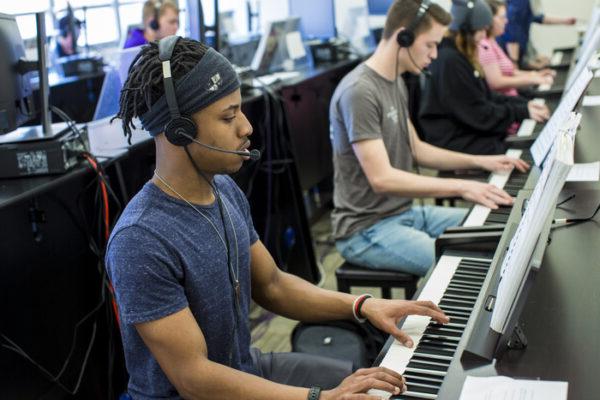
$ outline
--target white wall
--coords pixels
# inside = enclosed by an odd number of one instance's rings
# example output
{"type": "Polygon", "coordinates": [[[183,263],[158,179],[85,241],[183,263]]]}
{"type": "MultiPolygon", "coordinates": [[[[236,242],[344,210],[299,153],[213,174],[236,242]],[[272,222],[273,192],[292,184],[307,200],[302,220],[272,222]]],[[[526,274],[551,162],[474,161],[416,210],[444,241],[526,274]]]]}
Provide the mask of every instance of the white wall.
{"type": "Polygon", "coordinates": [[[592,8],[596,2],[595,0],[538,0],[540,3],[541,11],[547,16],[575,17],[579,20],[575,26],[553,26],[536,24],[532,24],[531,39],[538,50],[542,54],[551,55],[553,48],[574,46],[577,41],[577,26],[581,25],[585,26],[590,15],[592,8]]]}

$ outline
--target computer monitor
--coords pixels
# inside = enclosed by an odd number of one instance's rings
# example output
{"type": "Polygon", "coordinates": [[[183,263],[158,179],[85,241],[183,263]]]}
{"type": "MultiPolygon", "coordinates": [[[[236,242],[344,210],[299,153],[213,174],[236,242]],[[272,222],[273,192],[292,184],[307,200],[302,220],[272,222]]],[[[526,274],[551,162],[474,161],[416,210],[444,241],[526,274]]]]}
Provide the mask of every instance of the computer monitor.
{"type": "Polygon", "coordinates": [[[308,62],[308,54],[301,41],[300,26],[300,19],[297,17],[291,17],[283,20],[273,21],[268,24],[265,31],[260,41],[250,67],[254,71],[259,74],[263,74],[293,67],[301,65],[308,62]]]}
{"type": "Polygon", "coordinates": [[[393,0],[368,0],[368,10],[370,15],[386,15],[388,10],[390,6],[393,2],[393,0]]]}
{"type": "Polygon", "coordinates": [[[31,77],[31,73],[23,73],[19,71],[19,60],[24,59],[25,55],[23,42],[14,16],[0,13],[0,135],[13,131],[31,119],[35,114],[34,110],[32,90],[30,82],[31,77]]]}
{"type": "Polygon", "coordinates": [[[119,109],[120,92],[122,87],[122,83],[117,70],[111,68],[105,75],[103,83],[94,114],[93,120],[97,120],[116,115],[119,109]]]}
{"type": "Polygon", "coordinates": [[[336,13],[337,36],[348,41],[353,49],[358,53],[362,55],[367,55],[375,50],[376,45],[376,41],[369,25],[369,18],[366,0],[355,2],[351,6],[345,2],[337,1],[335,5],[336,13]]]}
{"type": "Polygon", "coordinates": [[[305,40],[319,39],[326,40],[336,36],[334,0],[289,0],[289,15],[300,17],[302,35],[305,40]]]}

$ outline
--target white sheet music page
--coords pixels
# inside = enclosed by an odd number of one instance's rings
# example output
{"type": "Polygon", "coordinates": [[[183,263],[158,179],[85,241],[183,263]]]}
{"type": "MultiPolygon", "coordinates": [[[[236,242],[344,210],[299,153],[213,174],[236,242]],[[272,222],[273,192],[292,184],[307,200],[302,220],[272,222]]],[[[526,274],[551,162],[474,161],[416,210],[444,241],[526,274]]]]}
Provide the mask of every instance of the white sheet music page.
{"type": "Polygon", "coordinates": [[[566,400],[568,393],[568,382],[545,381],[533,380],[518,380],[503,376],[495,377],[477,377],[467,376],[463,386],[459,400],[566,400]]]}
{"type": "Polygon", "coordinates": [[[501,276],[498,288],[496,303],[492,315],[490,328],[499,333],[504,333],[512,309],[521,291],[529,269],[529,262],[546,220],[555,207],[556,201],[573,163],[574,134],[562,131],[557,138],[533,192],[526,205],[525,212],[512,239],[501,266],[501,276]]]}
{"type": "Polygon", "coordinates": [[[587,163],[579,163],[574,165],[569,174],[566,180],[568,182],[596,182],[600,180],[600,160],[595,162],[587,163]]]}
{"type": "Polygon", "coordinates": [[[567,92],[562,99],[558,107],[547,122],[542,131],[531,147],[531,152],[536,165],[540,166],[551,147],[553,143],[559,128],[562,126],[567,119],[592,78],[593,74],[590,70],[586,68],[581,73],[571,88],[567,92]]]}

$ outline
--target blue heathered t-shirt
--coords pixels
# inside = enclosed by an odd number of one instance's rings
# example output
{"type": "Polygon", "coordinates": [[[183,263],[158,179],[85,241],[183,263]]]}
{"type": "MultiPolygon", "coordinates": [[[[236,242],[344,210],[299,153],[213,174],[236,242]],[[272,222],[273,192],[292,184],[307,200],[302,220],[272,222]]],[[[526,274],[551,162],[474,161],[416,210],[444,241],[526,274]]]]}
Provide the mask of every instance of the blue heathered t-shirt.
{"type": "MultiPolygon", "coordinates": [[[[228,365],[236,315],[234,305],[233,287],[230,283],[225,246],[214,229],[225,239],[217,201],[208,206],[195,205],[212,223],[208,221],[182,200],[169,196],[149,181],[127,206],[115,227],[109,240],[106,257],[106,265],[115,290],[121,321],[121,331],[127,367],[130,376],[128,390],[134,399],[180,399],[178,394],[136,331],[134,324],[159,319],[189,307],[205,336],[209,360],[228,365]]],[[[250,298],[250,246],[259,240],[252,223],[249,205],[244,195],[232,179],[226,176],[215,176],[215,183],[220,192],[224,207],[223,212],[230,243],[231,262],[238,275],[241,286],[241,314],[236,335],[233,340],[232,368],[256,374],[250,355],[250,334],[248,326],[248,314],[250,298]]]]}

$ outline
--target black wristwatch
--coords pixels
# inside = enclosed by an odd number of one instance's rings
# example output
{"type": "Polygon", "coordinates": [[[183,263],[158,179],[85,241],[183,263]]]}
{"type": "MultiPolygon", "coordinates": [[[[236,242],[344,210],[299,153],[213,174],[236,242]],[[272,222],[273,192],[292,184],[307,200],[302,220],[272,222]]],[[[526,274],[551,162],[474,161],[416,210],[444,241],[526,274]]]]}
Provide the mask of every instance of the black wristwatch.
{"type": "Polygon", "coordinates": [[[307,400],[318,400],[320,397],[321,388],[319,387],[314,386],[309,389],[307,400]]]}

